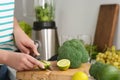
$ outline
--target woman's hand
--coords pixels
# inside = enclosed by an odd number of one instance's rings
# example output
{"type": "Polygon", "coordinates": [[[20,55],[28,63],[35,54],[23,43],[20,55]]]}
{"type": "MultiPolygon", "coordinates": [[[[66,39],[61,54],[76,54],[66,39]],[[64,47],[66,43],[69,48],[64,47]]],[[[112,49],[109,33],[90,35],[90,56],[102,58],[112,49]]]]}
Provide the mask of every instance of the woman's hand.
{"type": "Polygon", "coordinates": [[[37,47],[34,43],[24,32],[19,30],[19,32],[18,30],[15,34],[15,42],[20,51],[24,53],[30,54],[31,53],[36,53],[34,54],[39,55],[39,53],[37,51],[37,47]],[[19,33],[20,33],[20,34],[19,35],[19,33]]]}
{"type": "Polygon", "coordinates": [[[44,67],[43,63],[42,63],[31,56],[23,53],[20,53],[11,52],[7,53],[7,55],[5,61],[4,59],[4,64],[5,64],[19,71],[25,70],[29,70],[33,69],[34,66],[37,65],[42,68],[44,68],[44,67]]]}
{"type": "Polygon", "coordinates": [[[35,55],[39,55],[38,50],[37,52],[37,47],[34,43],[33,40],[28,37],[25,33],[19,26],[15,18],[14,27],[14,32],[15,42],[20,51],[24,53],[31,54],[29,53],[34,53],[35,55]]]}

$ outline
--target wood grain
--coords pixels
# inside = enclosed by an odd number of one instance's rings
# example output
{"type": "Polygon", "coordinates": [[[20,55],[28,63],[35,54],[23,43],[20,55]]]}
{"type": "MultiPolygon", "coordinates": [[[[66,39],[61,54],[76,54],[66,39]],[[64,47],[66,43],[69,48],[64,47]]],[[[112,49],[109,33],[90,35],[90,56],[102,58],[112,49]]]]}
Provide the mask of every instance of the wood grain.
{"type": "Polygon", "coordinates": [[[98,50],[101,51],[102,51],[107,47],[111,47],[113,44],[114,34],[116,30],[116,26],[118,21],[118,19],[119,5],[117,4],[103,4],[105,5],[101,5],[100,8],[98,19],[96,29],[94,40],[94,43],[93,44],[98,46],[98,50]]]}
{"type": "Polygon", "coordinates": [[[17,72],[17,78],[16,76],[17,80],[71,80],[72,76],[75,72],[82,71],[86,73],[88,75],[89,75],[89,71],[90,65],[89,63],[85,63],[80,66],[79,68],[75,69],[69,69],[66,71],[60,71],[56,65],[55,61],[53,65],[52,63],[53,67],[52,68],[54,69],[50,70],[45,70],[43,71],[39,70],[35,70],[27,71],[17,72]]]}

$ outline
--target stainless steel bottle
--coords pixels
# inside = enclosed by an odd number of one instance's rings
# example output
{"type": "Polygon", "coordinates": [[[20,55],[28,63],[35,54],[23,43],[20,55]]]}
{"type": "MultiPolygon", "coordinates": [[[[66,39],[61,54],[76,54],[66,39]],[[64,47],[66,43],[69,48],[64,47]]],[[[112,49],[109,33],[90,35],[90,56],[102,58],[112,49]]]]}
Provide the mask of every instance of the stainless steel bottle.
{"type": "Polygon", "coordinates": [[[41,57],[41,59],[47,60],[51,58],[57,54],[58,46],[59,46],[58,41],[57,28],[55,24],[54,18],[55,14],[54,16],[55,9],[54,0],[34,0],[34,5],[36,20],[34,23],[34,27],[33,28],[35,32],[35,40],[39,41],[40,43],[40,47],[38,49],[40,53],[41,57]]]}
{"type": "Polygon", "coordinates": [[[53,21],[49,22],[51,21],[47,22],[34,22],[34,27],[33,28],[35,31],[36,40],[40,41],[40,46],[38,50],[39,50],[41,57],[41,59],[48,60],[54,56],[57,55],[57,51],[59,46],[58,40],[57,29],[55,25],[55,22],[53,21]]]}

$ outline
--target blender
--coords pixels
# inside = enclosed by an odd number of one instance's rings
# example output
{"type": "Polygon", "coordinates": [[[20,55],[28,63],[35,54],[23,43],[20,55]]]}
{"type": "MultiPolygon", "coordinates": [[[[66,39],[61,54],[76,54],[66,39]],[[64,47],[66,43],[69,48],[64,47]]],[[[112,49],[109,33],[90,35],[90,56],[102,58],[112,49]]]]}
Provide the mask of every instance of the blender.
{"type": "Polygon", "coordinates": [[[57,51],[59,46],[58,39],[57,29],[56,24],[54,20],[54,16],[55,10],[54,0],[34,0],[35,10],[36,21],[34,21],[33,25],[33,29],[35,32],[35,38],[36,42],[40,43],[39,44],[38,51],[40,52],[40,56],[42,60],[52,60],[56,59],[57,51]]]}

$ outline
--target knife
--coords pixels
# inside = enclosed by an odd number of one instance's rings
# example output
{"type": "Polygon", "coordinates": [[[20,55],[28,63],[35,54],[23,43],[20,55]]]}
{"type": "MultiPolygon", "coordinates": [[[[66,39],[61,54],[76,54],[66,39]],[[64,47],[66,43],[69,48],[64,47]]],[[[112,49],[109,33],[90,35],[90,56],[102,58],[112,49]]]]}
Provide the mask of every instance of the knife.
{"type": "MultiPolygon", "coordinates": [[[[38,50],[40,46],[40,41],[36,40],[34,42],[35,46],[36,44],[37,50],[38,50]]],[[[39,55],[32,56],[38,60],[42,60],[41,59],[40,55],[39,55]]]]}
{"type": "MultiPolygon", "coordinates": [[[[36,40],[34,42],[35,46],[36,44],[37,50],[39,49],[41,44],[40,45],[40,41],[36,40]]],[[[40,54],[38,55],[33,56],[34,58],[40,61],[44,61],[46,60],[42,60],[40,54]]],[[[50,70],[53,70],[52,66],[50,66],[46,69],[50,70]]],[[[39,67],[38,65],[39,69],[42,69],[39,67]]],[[[50,64],[51,64],[51,63],[50,62],[50,64]]]]}

